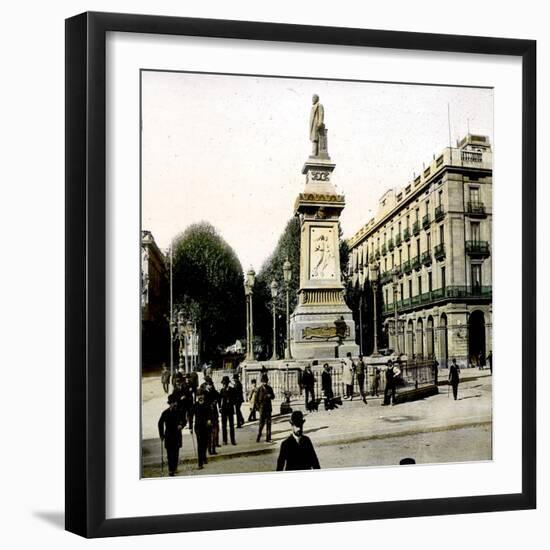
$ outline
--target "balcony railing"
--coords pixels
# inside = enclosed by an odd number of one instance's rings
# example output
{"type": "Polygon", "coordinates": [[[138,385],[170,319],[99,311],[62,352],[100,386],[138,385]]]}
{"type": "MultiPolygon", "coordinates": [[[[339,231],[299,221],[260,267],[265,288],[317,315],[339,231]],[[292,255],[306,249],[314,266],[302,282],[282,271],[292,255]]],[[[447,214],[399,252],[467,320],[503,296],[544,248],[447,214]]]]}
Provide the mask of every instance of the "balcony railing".
{"type": "Polygon", "coordinates": [[[395,238],[395,245],[396,247],[400,246],[402,242],[402,238],[400,234],[397,234],[395,238]]]}
{"type": "Polygon", "coordinates": [[[429,213],[423,216],[422,221],[422,225],[424,229],[427,229],[430,225],[431,222],[429,213]]]}
{"type": "Polygon", "coordinates": [[[478,216],[482,217],[486,216],[486,211],[484,203],[479,201],[471,201],[467,203],[467,213],[471,216],[478,216]]]}
{"type": "Polygon", "coordinates": [[[411,233],[409,228],[405,228],[403,233],[403,237],[404,241],[409,241],[411,237],[411,233]]]}
{"type": "Polygon", "coordinates": [[[382,273],[380,278],[381,284],[385,284],[391,281],[392,279],[393,274],[391,270],[389,270],[382,273]]]}
{"type": "Polygon", "coordinates": [[[489,245],[488,241],[471,240],[466,242],[466,252],[471,255],[480,256],[487,256],[490,254],[489,245]]]}
{"type": "Polygon", "coordinates": [[[434,250],[434,257],[438,260],[444,259],[446,254],[445,251],[445,247],[444,243],[437,244],[434,250]]]}
{"type": "Polygon", "coordinates": [[[470,163],[481,164],[482,162],[482,153],[480,152],[466,151],[462,151],[461,153],[461,157],[462,161],[466,163],[470,163]]]}
{"type": "Polygon", "coordinates": [[[387,247],[386,244],[383,244],[381,248],[381,254],[382,256],[386,255],[387,251],[387,247]]]}
{"type": "Polygon", "coordinates": [[[430,265],[432,262],[432,256],[430,251],[425,251],[424,253],[423,251],[421,258],[422,264],[426,265],[430,265]]]}
{"type": "Polygon", "coordinates": [[[394,250],[394,245],[393,238],[390,238],[388,242],[388,249],[390,252],[394,250]]]}
{"type": "Polygon", "coordinates": [[[438,221],[439,221],[444,218],[445,214],[444,210],[442,205],[440,205],[435,208],[435,220],[438,221]]]}
{"type": "Polygon", "coordinates": [[[417,236],[420,232],[420,223],[419,221],[415,221],[413,224],[413,235],[417,236]]]}
{"type": "Polygon", "coordinates": [[[381,259],[380,258],[380,251],[378,248],[375,252],[375,256],[374,254],[375,260],[381,259]]]}
{"type": "Polygon", "coordinates": [[[420,269],[421,267],[421,260],[419,256],[415,256],[411,261],[411,265],[413,269],[420,269]]]}
{"type": "MultiPolygon", "coordinates": [[[[470,299],[488,300],[492,299],[492,286],[485,286],[475,285],[473,286],[450,286],[443,288],[437,289],[418,295],[397,301],[397,310],[401,311],[420,306],[429,304],[443,300],[456,299],[463,299],[472,300],[470,299]]],[[[383,306],[383,314],[394,313],[394,303],[383,306]]]]}
{"type": "Polygon", "coordinates": [[[407,274],[411,273],[412,269],[412,266],[410,260],[406,260],[408,261],[403,262],[402,267],[402,271],[407,274]]]}

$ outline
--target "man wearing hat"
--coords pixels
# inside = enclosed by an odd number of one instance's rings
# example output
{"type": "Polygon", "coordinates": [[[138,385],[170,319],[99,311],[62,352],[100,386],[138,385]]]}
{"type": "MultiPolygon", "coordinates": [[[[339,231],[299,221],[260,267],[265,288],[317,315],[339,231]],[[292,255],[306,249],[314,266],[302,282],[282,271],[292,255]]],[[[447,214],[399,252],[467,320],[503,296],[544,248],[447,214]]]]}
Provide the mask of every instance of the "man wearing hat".
{"type": "Polygon", "coordinates": [[[227,426],[229,423],[229,432],[231,444],[236,446],[234,422],[235,404],[234,389],[229,386],[230,380],[227,375],[222,377],[222,388],[219,393],[219,400],[222,425],[222,434],[223,444],[227,445],[227,426]]]}
{"type": "Polygon", "coordinates": [[[163,411],[158,422],[159,438],[164,442],[164,446],[167,452],[169,475],[174,476],[177,470],[179,459],[179,450],[182,446],[182,430],[186,423],[185,418],[178,406],[178,401],[176,395],[172,394],[168,397],[169,407],[163,411]]]}
{"type": "Polygon", "coordinates": [[[290,470],[303,470],[320,469],[320,465],[312,443],[309,437],[303,435],[303,426],[305,420],[301,411],[297,410],[292,412],[290,422],[292,429],[292,434],[282,442],[279,456],[277,462],[277,471],[290,470]]]}
{"type": "Polygon", "coordinates": [[[385,371],[386,379],[386,385],[384,393],[384,399],[382,405],[390,405],[390,400],[392,406],[395,405],[396,389],[396,379],[400,374],[401,372],[397,365],[394,366],[393,362],[390,359],[387,364],[386,373],[385,371]]]}
{"type": "Polygon", "coordinates": [[[210,439],[210,434],[212,426],[212,410],[210,406],[206,401],[205,390],[199,388],[197,394],[197,400],[195,404],[195,415],[194,430],[197,440],[198,462],[198,468],[202,469],[203,465],[207,463],[207,450],[210,439]]]}
{"type": "Polygon", "coordinates": [[[272,405],[272,401],[275,397],[273,389],[268,383],[268,378],[267,374],[261,374],[261,385],[257,392],[256,403],[260,415],[259,420],[259,429],[256,441],[259,442],[261,438],[263,427],[266,426],[266,442],[271,442],[271,425],[272,405]]]}
{"type": "Polygon", "coordinates": [[[241,428],[244,423],[244,419],[243,415],[241,411],[241,406],[244,401],[243,391],[243,387],[241,382],[239,378],[239,374],[236,372],[233,376],[233,386],[235,401],[235,408],[236,414],[237,428],[241,428]]]}

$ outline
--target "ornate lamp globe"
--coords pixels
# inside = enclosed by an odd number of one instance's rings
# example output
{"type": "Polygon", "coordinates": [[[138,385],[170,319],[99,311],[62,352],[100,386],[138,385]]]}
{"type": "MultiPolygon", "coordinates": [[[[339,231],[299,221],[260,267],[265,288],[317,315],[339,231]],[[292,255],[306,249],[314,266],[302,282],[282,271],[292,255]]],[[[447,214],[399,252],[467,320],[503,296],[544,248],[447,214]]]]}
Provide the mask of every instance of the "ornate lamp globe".
{"type": "Polygon", "coordinates": [[[255,272],[253,268],[251,267],[250,267],[247,273],[247,280],[248,284],[250,287],[251,289],[254,285],[255,281],[255,272]]]}
{"type": "Polygon", "coordinates": [[[271,293],[272,298],[276,298],[278,293],[278,285],[277,281],[273,280],[270,285],[271,293]]]}
{"type": "Polygon", "coordinates": [[[284,279],[285,283],[289,283],[291,279],[292,270],[291,272],[291,270],[292,266],[287,257],[283,265],[283,271],[284,279]]]}

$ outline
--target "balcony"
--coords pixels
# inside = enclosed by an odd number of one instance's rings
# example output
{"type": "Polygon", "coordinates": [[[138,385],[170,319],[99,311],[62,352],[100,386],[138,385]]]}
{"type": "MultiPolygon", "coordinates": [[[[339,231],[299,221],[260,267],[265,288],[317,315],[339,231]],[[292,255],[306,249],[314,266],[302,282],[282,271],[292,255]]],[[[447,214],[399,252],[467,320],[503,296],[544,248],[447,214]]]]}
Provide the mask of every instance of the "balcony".
{"type": "Polygon", "coordinates": [[[472,217],[478,217],[483,218],[487,216],[486,211],[484,203],[477,201],[471,201],[467,203],[467,214],[472,217]]]}
{"type": "Polygon", "coordinates": [[[445,251],[445,247],[444,243],[437,244],[434,250],[434,255],[435,259],[439,261],[445,258],[446,254],[445,251]]]}
{"type": "Polygon", "coordinates": [[[421,260],[422,264],[428,266],[426,265],[431,265],[432,261],[432,256],[430,251],[426,251],[422,253],[421,260]]]}
{"type": "Polygon", "coordinates": [[[412,272],[412,266],[410,260],[406,260],[402,265],[402,271],[406,274],[408,274],[412,272]]]}
{"type": "Polygon", "coordinates": [[[411,233],[409,228],[405,228],[403,233],[403,237],[404,241],[409,241],[411,237],[411,233]]]}
{"type": "Polygon", "coordinates": [[[484,301],[492,299],[492,286],[450,286],[443,288],[437,289],[418,295],[400,300],[395,304],[384,305],[383,310],[383,314],[390,314],[394,312],[395,305],[400,312],[415,308],[416,307],[429,305],[444,300],[452,300],[456,299],[469,301],[484,300],[484,301]]]}
{"type": "Polygon", "coordinates": [[[381,284],[385,284],[392,281],[393,273],[391,270],[387,270],[381,274],[380,280],[381,284]]]}
{"type": "Polygon", "coordinates": [[[423,216],[422,221],[422,225],[424,229],[428,229],[431,223],[430,216],[431,215],[427,214],[423,216]]]}
{"type": "Polygon", "coordinates": [[[472,164],[481,164],[483,160],[483,156],[481,152],[466,151],[462,151],[461,154],[461,159],[463,163],[472,164]]]}
{"type": "Polygon", "coordinates": [[[378,249],[377,249],[374,256],[375,260],[379,260],[381,256],[380,254],[380,250],[378,249]]]}
{"type": "Polygon", "coordinates": [[[398,234],[395,238],[395,246],[398,247],[400,246],[402,242],[402,238],[400,234],[398,234]]]}
{"type": "Polygon", "coordinates": [[[419,256],[415,256],[411,261],[411,263],[412,269],[419,270],[421,267],[421,260],[419,256]]]}
{"type": "Polygon", "coordinates": [[[394,250],[394,245],[393,238],[390,238],[388,242],[388,249],[390,252],[394,250]]]}
{"type": "Polygon", "coordinates": [[[471,240],[466,242],[466,252],[471,256],[482,257],[486,257],[490,255],[489,244],[487,241],[471,240]]]}
{"type": "Polygon", "coordinates": [[[381,255],[384,256],[385,256],[387,252],[387,248],[386,244],[383,244],[381,248],[381,255]]]}
{"type": "Polygon", "coordinates": [[[444,210],[442,205],[440,205],[435,208],[435,221],[438,222],[444,218],[445,214],[444,210]]]}
{"type": "Polygon", "coordinates": [[[417,236],[420,232],[420,223],[418,220],[413,223],[413,235],[417,236]]]}

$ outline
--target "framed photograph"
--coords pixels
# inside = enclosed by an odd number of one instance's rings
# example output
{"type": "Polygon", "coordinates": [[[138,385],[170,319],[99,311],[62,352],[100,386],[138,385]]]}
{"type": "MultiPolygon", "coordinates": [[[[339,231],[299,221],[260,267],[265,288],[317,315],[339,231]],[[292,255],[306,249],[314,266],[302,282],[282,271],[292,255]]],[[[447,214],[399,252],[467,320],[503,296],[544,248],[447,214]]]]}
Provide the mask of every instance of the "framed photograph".
{"type": "Polygon", "coordinates": [[[536,43],[526,40],[87,12],[66,20],[66,529],[82,536],[99,537],[525,509],[536,506],[535,266],[536,43]]]}

